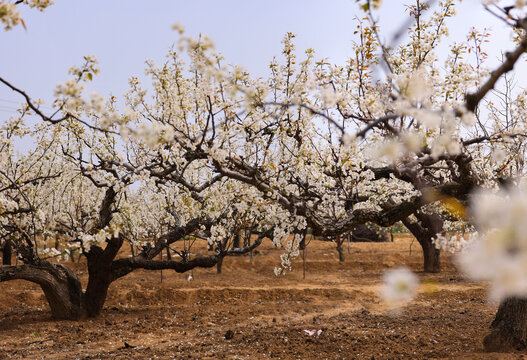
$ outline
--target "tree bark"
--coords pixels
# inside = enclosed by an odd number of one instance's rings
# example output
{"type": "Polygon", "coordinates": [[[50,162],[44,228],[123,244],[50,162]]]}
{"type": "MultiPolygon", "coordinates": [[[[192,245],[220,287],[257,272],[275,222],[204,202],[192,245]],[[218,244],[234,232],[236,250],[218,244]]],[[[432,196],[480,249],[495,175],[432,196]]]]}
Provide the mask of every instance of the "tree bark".
{"type": "Polygon", "coordinates": [[[341,244],[337,245],[336,249],[338,253],[339,257],[339,262],[344,262],[345,260],[344,251],[341,245],[339,245],[341,244]]]}
{"type": "Polygon", "coordinates": [[[344,262],[345,260],[344,250],[343,250],[342,246],[344,239],[345,238],[341,235],[337,235],[335,240],[336,244],[336,249],[338,253],[339,257],[339,262],[344,262]]]}
{"type": "Polygon", "coordinates": [[[223,257],[219,257],[217,261],[216,270],[217,268],[217,274],[221,274],[222,272],[223,257]]]}
{"type": "Polygon", "coordinates": [[[501,302],[495,318],[491,325],[491,333],[484,338],[483,343],[485,350],[489,352],[504,352],[514,350],[523,350],[527,348],[527,299],[514,297],[506,299],[501,302]]]}
{"type": "Polygon", "coordinates": [[[112,269],[113,262],[117,254],[123,243],[123,238],[120,234],[118,237],[112,237],[108,242],[104,250],[98,246],[92,246],[90,250],[86,255],[88,263],[88,270],[89,276],[88,283],[85,294],[85,305],[88,317],[95,317],[99,315],[104,305],[110,285],[114,279],[112,269]]]}
{"type": "Polygon", "coordinates": [[[2,260],[2,264],[5,265],[12,265],[12,242],[9,238],[5,240],[3,248],[2,260]]]}
{"type": "Polygon", "coordinates": [[[80,282],[76,275],[68,268],[60,264],[56,267],[60,268],[63,275],[56,283],[41,285],[51,309],[52,316],[56,319],[62,319],[77,320],[85,316],[83,300],[82,287],[80,282]]]}
{"type": "Polygon", "coordinates": [[[424,264],[424,272],[431,273],[436,273],[440,272],[441,268],[440,259],[440,250],[436,248],[432,241],[432,238],[427,237],[423,239],[417,239],[422,248],[424,264]]]}
{"type": "Polygon", "coordinates": [[[51,310],[52,318],[59,319],[78,320],[84,316],[82,289],[80,282],[73,272],[68,268],[60,264],[52,264],[43,260],[39,265],[0,266],[0,281],[6,281],[20,279],[36,283],[40,285],[45,295],[51,310]]]}
{"type": "Polygon", "coordinates": [[[419,212],[415,214],[416,222],[409,217],[402,220],[402,221],[405,226],[415,237],[421,246],[423,254],[423,268],[424,272],[437,273],[441,271],[440,256],[440,250],[435,247],[433,240],[442,229],[443,227],[443,222],[438,214],[428,214],[419,212]]]}
{"type": "Polygon", "coordinates": [[[171,269],[179,273],[183,273],[196,267],[210,268],[216,265],[225,256],[243,254],[253,250],[260,245],[264,237],[270,237],[273,230],[271,229],[260,234],[258,238],[249,246],[242,248],[227,249],[224,254],[204,257],[199,256],[188,260],[179,261],[169,260],[153,260],[145,255],[147,251],[134,257],[114,260],[123,243],[122,235],[109,239],[104,250],[96,245],[91,247],[89,252],[85,253],[88,263],[88,270],[89,276],[88,285],[84,294],[79,279],[69,268],[60,264],[55,264],[36,258],[35,263],[15,266],[0,265],[0,282],[19,279],[25,280],[39,284],[44,292],[50,307],[53,319],[61,319],[76,320],[87,317],[95,317],[99,315],[105,302],[109,286],[112,282],[136,269],[158,270],[171,269]]]}

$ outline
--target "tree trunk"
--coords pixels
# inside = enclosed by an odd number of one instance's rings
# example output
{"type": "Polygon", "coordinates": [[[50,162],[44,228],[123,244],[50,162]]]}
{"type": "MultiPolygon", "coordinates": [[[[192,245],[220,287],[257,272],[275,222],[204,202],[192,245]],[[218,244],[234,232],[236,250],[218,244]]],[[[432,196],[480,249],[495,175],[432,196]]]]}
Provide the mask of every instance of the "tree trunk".
{"type": "Polygon", "coordinates": [[[422,239],[417,239],[421,245],[423,253],[424,263],[424,272],[431,273],[436,273],[440,272],[441,268],[440,259],[440,250],[436,248],[433,243],[431,238],[426,238],[422,239]]]}
{"type": "Polygon", "coordinates": [[[339,262],[344,262],[345,258],[344,255],[344,251],[341,245],[339,245],[341,244],[337,245],[336,249],[338,253],[339,257],[339,262]]]}
{"type": "Polygon", "coordinates": [[[337,235],[335,240],[336,244],[336,249],[338,253],[339,257],[339,262],[344,262],[345,258],[344,255],[344,251],[342,247],[343,241],[344,240],[343,236],[339,235],[337,235]]]}
{"type": "Polygon", "coordinates": [[[82,287],[80,281],[70,269],[62,265],[56,265],[61,268],[65,276],[56,283],[41,285],[51,309],[52,316],[56,319],[60,319],[77,320],[85,316],[83,301],[82,287]]]}
{"type": "Polygon", "coordinates": [[[415,214],[417,222],[409,217],[402,220],[402,221],[405,226],[417,240],[421,246],[423,254],[423,272],[436,273],[440,272],[441,267],[440,262],[440,250],[435,247],[433,240],[442,229],[443,227],[443,222],[439,215],[435,214],[418,213],[415,214]]]}
{"type": "Polygon", "coordinates": [[[85,294],[85,305],[88,317],[95,317],[99,315],[105,303],[110,284],[116,279],[112,270],[112,263],[123,243],[123,238],[121,234],[117,237],[112,237],[108,242],[104,250],[98,246],[92,246],[90,250],[86,255],[88,263],[88,270],[89,276],[88,283],[85,294]]]}
{"type": "Polygon", "coordinates": [[[216,267],[217,271],[217,274],[221,274],[222,272],[223,257],[219,257],[217,263],[216,267]]]}
{"type": "Polygon", "coordinates": [[[495,318],[491,325],[491,333],[486,336],[483,341],[485,350],[491,352],[505,352],[513,350],[524,350],[527,346],[527,299],[519,298],[509,298],[501,302],[495,318]]]}
{"type": "Polygon", "coordinates": [[[12,245],[11,238],[10,240],[9,238],[5,240],[3,248],[2,264],[5,265],[12,265],[12,245]]]}
{"type": "MultiPolygon", "coordinates": [[[[89,270],[89,279],[85,295],[85,305],[88,318],[89,317],[95,317],[99,315],[103,307],[107,297],[108,289],[111,283],[111,279],[110,272],[102,269],[100,270],[89,270]]],[[[90,268],[90,265],[87,266],[90,268]]]]}
{"type": "Polygon", "coordinates": [[[0,281],[5,281],[19,279],[25,280],[39,284],[43,291],[50,307],[53,318],[58,319],[78,320],[84,316],[83,300],[81,283],[73,272],[68,268],[60,264],[52,264],[43,260],[40,264],[36,265],[4,266],[0,266],[0,281]]]}

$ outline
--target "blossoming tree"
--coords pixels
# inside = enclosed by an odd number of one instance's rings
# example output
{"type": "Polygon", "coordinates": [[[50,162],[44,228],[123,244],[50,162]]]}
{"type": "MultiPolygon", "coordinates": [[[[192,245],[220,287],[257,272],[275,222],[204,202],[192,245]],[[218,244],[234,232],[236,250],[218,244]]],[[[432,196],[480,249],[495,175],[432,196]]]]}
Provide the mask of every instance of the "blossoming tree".
{"type": "MultiPolygon", "coordinates": [[[[484,235],[472,251],[467,250],[464,264],[480,263],[493,264],[494,273],[478,272],[479,278],[508,283],[499,290],[501,305],[491,334],[485,339],[486,348],[520,347],[527,343],[527,302],[525,296],[524,252],[523,197],[518,195],[517,210],[488,222],[489,213],[474,211],[468,205],[472,195],[481,188],[496,189],[506,182],[510,188],[523,171],[525,93],[508,102],[505,113],[490,101],[485,109],[483,103],[491,100],[495,85],[513,68],[527,48],[525,4],[519,0],[515,7],[500,7],[496,1],[485,5],[515,30],[514,48],[492,72],[485,67],[484,43],[488,33],[472,30],[466,42],[451,44],[449,56],[441,60],[435,50],[447,33],[446,22],[454,13],[454,0],[443,0],[433,9],[420,0],[407,8],[412,20],[406,43],[389,47],[381,41],[374,11],[379,1],[360,2],[368,18],[358,22],[354,54],[344,66],[316,60],[313,50],[307,50],[304,60],[298,63],[291,33],[284,38],[283,62],[272,61],[269,79],[254,79],[240,67],[227,67],[207,37],[188,39],[179,27],[181,43],[167,54],[167,62],[159,67],[149,62],[147,72],[152,80],[151,92],[146,91],[138,78],[131,78],[124,111],[118,111],[115,103],[96,96],[85,98],[82,85],[96,73],[95,61],[87,57],[84,67],[71,69],[72,78],[57,88],[55,104],[59,110],[53,117],[42,113],[36,101],[1,77],[1,82],[24,97],[26,104],[20,114],[3,128],[2,143],[9,147],[11,136],[20,130],[22,116],[29,111],[44,120],[33,131],[39,138],[32,157],[18,157],[8,151],[0,159],[5,173],[0,191],[2,234],[15,239],[15,251],[25,264],[0,266],[0,281],[22,278],[41,284],[56,317],[71,318],[100,313],[110,283],[137,268],[187,270],[197,266],[212,266],[225,256],[253,250],[266,235],[285,248],[278,274],[290,267],[307,227],[317,236],[339,235],[369,221],[385,227],[402,220],[423,247],[425,271],[439,271],[439,252],[433,242],[453,247],[452,241],[439,236],[445,221],[458,220],[479,228],[484,235]],[[187,252],[175,253],[179,259],[155,260],[155,256],[183,237],[198,232],[206,237],[214,251],[210,256],[190,258],[187,252]],[[90,278],[85,293],[75,275],[66,267],[42,257],[71,255],[76,250],[86,256],[90,278]],[[61,238],[68,245],[39,253],[37,240],[47,235],[61,238]],[[241,229],[257,234],[258,239],[242,248],[232,245],[241,229]],[[117,258],[125,240],[131,244],[132,257],[117,258]],[[156,213],[155,219],[144,212],[146,198],[156,213]],[[27,168],[21,178],[16,171],[27,168]]],[[[17,24],[13,6],[2,2],[0,16],[7,28],[17,24]]],[[[391,285],[412,278],[402,271],[386,278],[391,285]]],[[[388,290],[384,292],[399,301],[409,299],[388,290]]],[[[475,206],[492,202],[474,196],[475,206]]],[[[514,98],[505,90],[506,99],[514,98]]]]}
{"type": "MultiPolygon", "coordinates": [[[[347,67],[331,66],[322,61],[313,63],[312,50],[298,68],[290,34],[284,41],[285,65],[271,64],[272,76],[267,83],[251,80],[241,70],[228,73],[222,69],[217,54],[208,50],[210,45],[201,41],[189,41],[189,48],[200,79],[206,79],[227,94],[242,94],[246,99],[225,104],[231,113],[222,119],[223,129],[216,129],[212,116],[201,126],[212,126],[212,135],[224,129],[241,129],[221,136],[221,152],[214,136],[190,146],[203,152],[218,173],[254,186],[299,219],[298,225],[309,226],[317,234],[339,234],[362,222],[371,221],[385,226],[400,218],[419,239],[430,259],[438,257],[431,240],[438,237],[444,212],[477,225],[466,213],[469,198],[477,189],[499,187],[506,169],[515,176],[522,176],[522,151],[506,158],[517,167],[496,165],[504,149],[521,149],[525,131],[521,121],[513,122],[490,104],[490,115],[480,107],[484,99],[488,99],[499,80],[513,68],[527,48],[526,25],[522,12],[524,4],[520,1],[515,9],[488,4],[490,11],[498,11],[516,32],[515,48],[506,54],[501,64],[491,71],[482,66],[486,56],[481,46],[488,34],[473,30],[465,44],[454,44],[442,70],[434,53],[435,46],[446,33],[445,19],[453,15],[453,2],[443,1],[432,15],[424,17],[428,5],[418,1],[408,9],[416,21],[409,34],[409,42],[393,49],[384,46],[376,37],[377,29],[372,14],[368,26],[359,25],[361,39],[356,54],[347,67]],[[375,72],[381,62],[387,69],[387,78],[375,79],[375,72]],[[467,50],[475,56],[470,60],[463,57],[467,50]],[[228,149],[225,143],[237,145],[228,149]]],[[[525,339],[524,299],[511,298],[503,302],[493,326],[493,333],[486,338],[485,343],[490,350],[505,346],[521,346],[525,339]]],[[[523,114],[523,96],[518,96],[513,112],[523,114]]],[[[518,295],[518,291],[505,291],[503,297],[518,295]]],[[[508,287],[524,288],[519,283],[511,282],[508,287]]],[[[209,114],[217,114],[211,104],[209,114]]],[[[523,274],[519,267],[514,274],[523,274]]],[[[515,244],[513,254],[519,250],[515,244]]]]}
{"type": "Polygon", "coordinates": [[[245,185],[228,179],[212,178],[207,168],[199,164],[193,164],[193,159],[172,155],[165,158],[163,164],[170,164],[172,178],[163,176],[150,156],[163,151],[163,145],[152,147],[151,134],[140,136],[123,145],[117,140],[115,132],[103,130],[98,119],[119,118],[111,104],[96,96],[86,100],[83,96],[83,82],[90,80],[97,69],[93,59],[87,58],[82,68],[71,68],[72,78],[57,87],[55,104],[60,108],[54,116],[48,116],[41,112],[37,102],[2,78],[4,84],[25,97],[26,105],[2,127],[2,177],[0,218],[2,222],[1,236],[10,239],[15,254],[23,265],[3,265],[0,269],[0,281],[22,279],[38,283],[45,293],[54,317],[71,319],[98,315],[104,304],[108,288],[112,282],[138,269],[187,271],[196,267],[212,267],[225,256],[253,251],[274,229],[266,213],[272,206],[255,211],[247,203],[264,201],[245,185]],[[214,250],[206,256],[196,255],[189,247],[180,252],[169,248],[171,244],[199,231],[214,250]],[[77,253],[83,254],[87,261],[89,280],[84,292],[78,277],[69,268],[49,258],[67,259],[77,253]],[[233,234],[243,226],[258,236],[244,247],[232,248],[233,234]],[[13,150],[14,137],[31,137],[34,149],[22,157],[13,150]],[[25,116],[30,112],[41,117],[42,122],[34,126],[25,125],[25,116]],[[129,243],[132,255],[128,257],[120,252],[124,243],[129,243]],[[157,260],[156,256],[165,250],[174,256],[166,260],[157,260]],[[146,215],[145,198],[149,200],[154,214],[146,215]],[[46,238],[56,238],[51,247],[46,238]],[[236,196],[243,191],[247,196],[236,196]]]}

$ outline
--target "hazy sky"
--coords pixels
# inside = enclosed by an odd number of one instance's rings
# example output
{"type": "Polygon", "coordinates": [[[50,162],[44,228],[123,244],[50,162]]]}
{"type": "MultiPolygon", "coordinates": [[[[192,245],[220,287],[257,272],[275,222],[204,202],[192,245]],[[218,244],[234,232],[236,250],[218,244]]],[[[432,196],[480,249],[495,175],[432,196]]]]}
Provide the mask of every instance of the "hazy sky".
{"type": "MultiPolygon", "coordinates": [[[[50,99],[57,83],[66,80],[69,66],[82,63],[82,56],[96,54],[102,71],[89,88],[105,95],[111,92],[118,97],[127,90],[127,79],[132,75],[143,75],[144,59],[151,58],[160,62],[171,45],[177,41],[177,33],[171,30],[171,24],[180,22],[190,35],[205,33],[211,36],[228,63],[240,64],[254,74],[265,75],[270,61],[274,55],[280,55],[281,40],[287,31],[297,33],[296,45],[299,51],[311,46],[315,49],[318,58],[327,58],[341,64],[350,54],[356,23],[353,19],[359,15],[354,0],[223,0],[122,1],[82,0],[55,0],[55,4],[43,14],[34,10],[21,11],[28,30],[19,27],[8,32],[0,31],[0,75],[28,92],[31,96],[50,99]]],[[[504,26],[485,12],[478,0],[466,0],[458,8],[459,17],[451,22],[451,40],[462,41],[471,26],[490,27],[496,38],[489,53],[491,58],[498,57],[503,45],[510,47],[509,33],[504,26]]],[[[384,0],[384,5],[379,15],[385,29],[384,34],[388,35],[405,21],[404,1],[384,0]]],[[[4,87],[0,87],[0,119],[9,114],[21,99],[4,87]]]]}

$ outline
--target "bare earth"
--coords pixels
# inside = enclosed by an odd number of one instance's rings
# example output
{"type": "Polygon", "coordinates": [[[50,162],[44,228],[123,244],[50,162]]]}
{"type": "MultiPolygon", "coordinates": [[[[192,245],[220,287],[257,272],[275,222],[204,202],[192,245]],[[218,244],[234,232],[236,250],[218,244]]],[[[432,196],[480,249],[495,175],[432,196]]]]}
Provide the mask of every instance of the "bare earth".
{"type": "MultiPolygon", "coordinates": [[[[188,274],[163,271],[163,283],[159,272],[135,272],[113,284],[103,313],[99,318],[80,321],[53,321],[41,290],[29,283],[21,281],[0,283],[0,359],[337,359],[521,359],[527,356],[520,354],[483,354],[481,342],[494,316],[496,305],[486,303],[484,285],[463,280],[447,257],[443,255],[443,272],[439,274],[418,274],[423,283],[417,300],[398,314],[388,311],[377,295],[383,271],[405,263],[418,272],[421,268],[421,254],[417,242],[413,243],[411,257],[409,253],[410,239],[401,237],[393,243],[353,243],[344,263],[339,263],[333,242],[312,242],[308,247],[306,280],[302,279],[302,263],[299,259],[294,265],[293,272],[277,279],[272,270],[278,263],[281,250],[273,248],[270,242],[263,243],[251,264],[249,256],[224,259],[223,274],[217,276],[216,269],[194,269],[192,282],[187,281],[188,274]],[[319,335],[309,336],[304,330],[323,330],[319,335]]],[[[72,264],[82,278],[86,283],[86,271],[80,264],[72,264]]]]}

